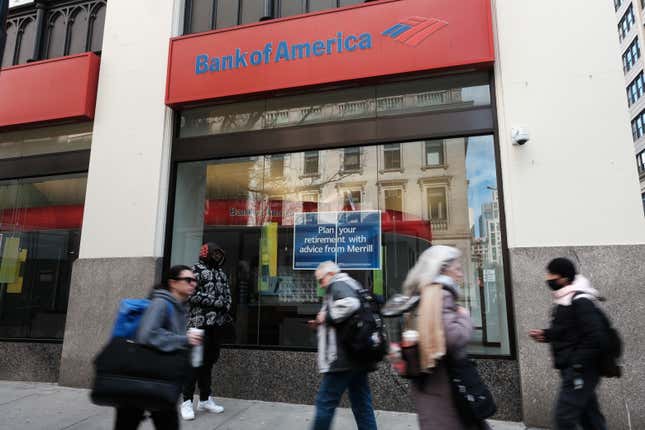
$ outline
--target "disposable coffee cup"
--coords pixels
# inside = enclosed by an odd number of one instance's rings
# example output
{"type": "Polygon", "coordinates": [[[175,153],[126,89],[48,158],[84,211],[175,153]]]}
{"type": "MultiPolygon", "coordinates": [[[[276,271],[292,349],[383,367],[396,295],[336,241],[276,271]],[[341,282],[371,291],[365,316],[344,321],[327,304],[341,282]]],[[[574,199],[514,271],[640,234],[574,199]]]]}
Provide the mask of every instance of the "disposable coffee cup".
{"type": "MultiPolygon", "coordinates": [[[[203,343],[192,347],[191,356],[191,363],[192,367],[201,367],[203,360],[203,343]]],[[[188,333],[200,336],[203,340],[204,331],[203,329],[193,328],[189,328],[188,333]]]]}
{"type": "Polygon", "coordinates": [[[402,342],[404,346],[408,346],[417,344],[419,339],[419,335],[418,331],[414,330],[407,330],[402,333],[402,342]]]}

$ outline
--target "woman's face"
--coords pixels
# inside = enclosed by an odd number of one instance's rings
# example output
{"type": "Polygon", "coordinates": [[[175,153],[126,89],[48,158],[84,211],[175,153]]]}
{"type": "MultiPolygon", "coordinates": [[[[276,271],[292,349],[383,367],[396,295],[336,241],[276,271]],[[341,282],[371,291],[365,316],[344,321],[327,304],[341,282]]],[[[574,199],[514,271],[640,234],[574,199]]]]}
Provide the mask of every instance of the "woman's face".
{"type": "Polygon", "coordinates": [[[191,270],[184,270],[174,279],[169,279],[168,283],[171,293],[174,293],[180,297],[184,299],[188,298],[194,291],[197,284],[197,281],[194,274],[191,270]]]}
{"type": "Polygon", "coordinates": [[[443,274],[450,277],[458,284],[462,282],[464,278],[464,274],[461,262],[458,260],[454,260],[443,272],[443,274]]]}

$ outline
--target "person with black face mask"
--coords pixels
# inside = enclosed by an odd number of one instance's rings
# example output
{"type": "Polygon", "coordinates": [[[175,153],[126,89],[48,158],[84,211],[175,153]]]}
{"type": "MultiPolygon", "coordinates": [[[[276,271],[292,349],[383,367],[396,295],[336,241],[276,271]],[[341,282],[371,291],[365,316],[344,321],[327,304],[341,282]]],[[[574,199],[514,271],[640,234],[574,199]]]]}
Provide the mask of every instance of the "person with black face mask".
{"type": "Polygon", "coordinates": [[[529,335],[537,342],[546,342],[550,344],[554,362],[554,367],[560,371],[561,383],[555,407],[554,422],[554,430],[576,430],[579,424],[583,430],[607,430],[605,419],[600,409],[595,391],[600,379],[599,370],[599,358],[607,344],[608,340],[604,322],[595,308],[597,300],[601,300],[598,291],[594,289],[586,278],[578,274],[573,263],[565,258],[556,258],[547,265],[546,283],[552,291],[554,305],[550,327],[546,329],[534,329],[529,331],[529,335]]]}
{"type": "Polygon", "coordinates": [[[225,252],[217,244],[209,242],[203,245],[200,251],[199,262],[193,266],[193,271],[197,280],[197,287],[188,301],[189,305],[189,317],[188,328],[204,329],[203,342],[204,347],[202,365],[194,369],[183,390],[184,401],[181,406],[181,415],[184,420],[191,420],[195,418],[195,414],[193,406],[193,399],[196,383],[199,387],[200,399],[196,409],[216,413],[222,413],[224,408],[216,403],[211,395],[211,377],[213,365],[218,361],[220,353],[220,344],[224,333],[224,329],[232,320],[230,313],[232,300],[228,279],[222,267],[225,259],[225,252]]]}

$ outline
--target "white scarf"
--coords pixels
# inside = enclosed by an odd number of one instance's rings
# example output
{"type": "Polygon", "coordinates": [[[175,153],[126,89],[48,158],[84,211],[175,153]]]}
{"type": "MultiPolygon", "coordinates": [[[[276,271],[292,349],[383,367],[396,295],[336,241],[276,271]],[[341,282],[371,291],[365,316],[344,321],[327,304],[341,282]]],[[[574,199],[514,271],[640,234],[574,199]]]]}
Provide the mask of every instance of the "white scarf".
{"type": "Polygon", "coordinates": [[[570,306],[574,295],[579,292],[584,294],[588,298],[597,301],[600,295],[598,291],[592,287],[588,279],[581,275],[576,275],[573,283],[567,286],[553,292],[553,302],[557,305],[570,306]]]}

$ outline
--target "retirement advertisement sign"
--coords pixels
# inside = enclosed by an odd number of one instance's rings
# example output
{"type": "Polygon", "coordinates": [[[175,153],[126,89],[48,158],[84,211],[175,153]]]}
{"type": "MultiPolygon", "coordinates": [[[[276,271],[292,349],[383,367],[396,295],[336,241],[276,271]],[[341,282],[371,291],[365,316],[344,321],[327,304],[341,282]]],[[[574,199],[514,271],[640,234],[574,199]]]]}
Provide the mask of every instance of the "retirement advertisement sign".
{"type": "Polygon", "coordinates": [[[298,270],[315,270],[320,263],[326,261],[332,261],[337,263],[342,270],[379,270],[381,261],[381,216],[379,211],[355,211],[353,212],[325,212],[295,213],[294,218],[294,248],[293,269],[298,270]]]}

